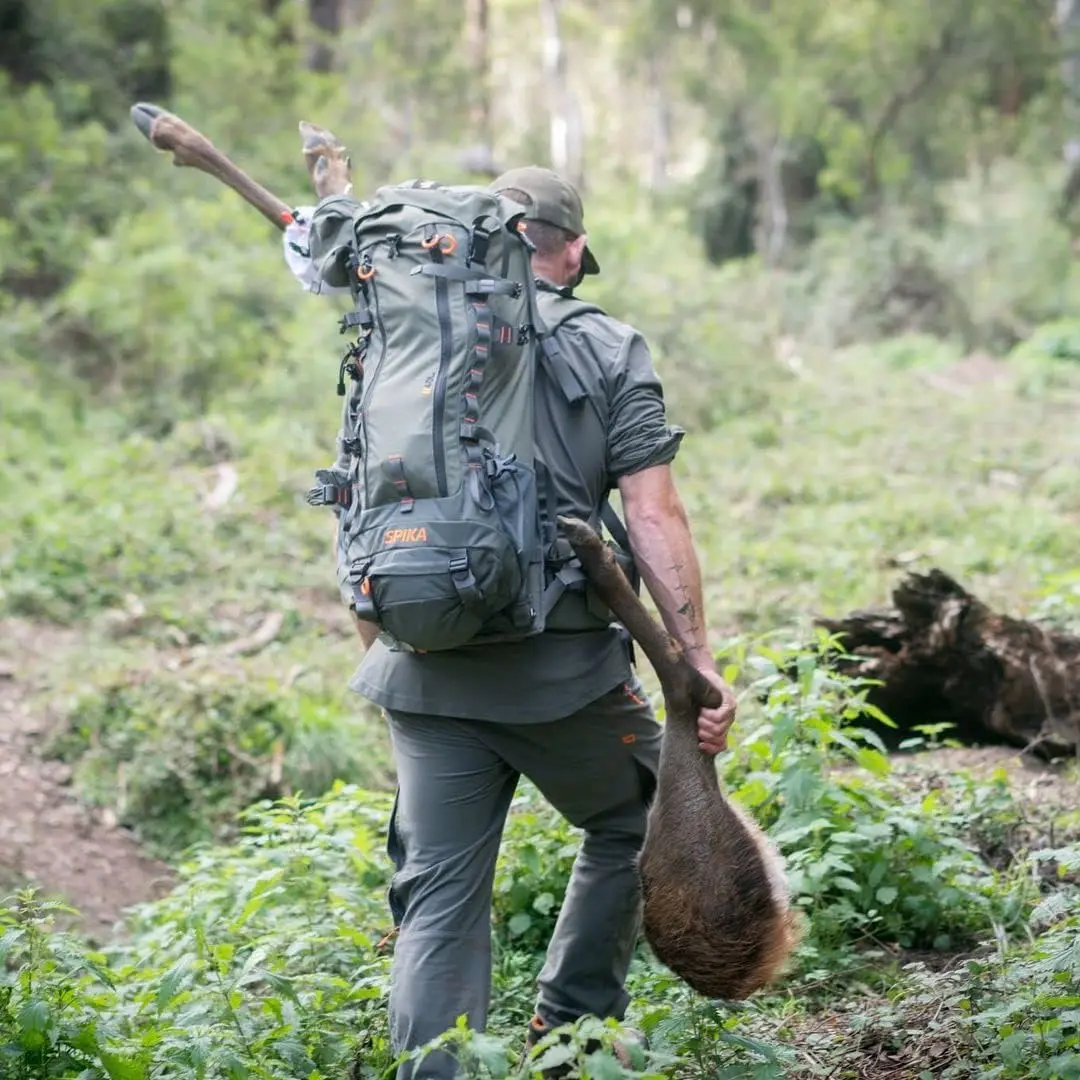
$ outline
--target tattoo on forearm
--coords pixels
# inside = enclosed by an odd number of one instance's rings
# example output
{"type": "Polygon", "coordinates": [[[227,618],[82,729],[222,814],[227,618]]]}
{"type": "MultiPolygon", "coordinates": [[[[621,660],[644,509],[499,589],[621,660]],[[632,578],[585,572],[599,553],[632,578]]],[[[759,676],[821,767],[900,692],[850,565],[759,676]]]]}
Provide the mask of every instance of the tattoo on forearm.
{"type": "Polygon", "coordinates": [[[675,590],[677,597],[683,601],[676,609],[677,614],[686,619],[689,624],[689,634],[694,635],[699,634],[701,629],[699,622],[697,608],[692,599],[690,590],[683,578],[684,564],[680,562],[675,562],[668,568],[674,577],[677,584],[675,590]]]}

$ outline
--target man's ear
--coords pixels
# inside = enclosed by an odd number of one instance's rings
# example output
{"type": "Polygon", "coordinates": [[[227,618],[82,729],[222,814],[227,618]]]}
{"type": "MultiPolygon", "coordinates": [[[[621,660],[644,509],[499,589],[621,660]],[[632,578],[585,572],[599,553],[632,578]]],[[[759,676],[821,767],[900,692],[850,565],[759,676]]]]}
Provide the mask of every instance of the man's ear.
{"type": "Polygon", "coordinates": [[[583,257],[583,253],[587,242],[587,235],[584,234],[569,242],[569,252],[575,264],[580,265],[583,257]]]}
{"type": "Polygon", "coordinates": [[[584,275],[582,262],[587,240],[587,236],[583,234],[568,242],[566,252],[567,268],[571,276],[571,283],[575,286],[582,282],[584,275]]]}

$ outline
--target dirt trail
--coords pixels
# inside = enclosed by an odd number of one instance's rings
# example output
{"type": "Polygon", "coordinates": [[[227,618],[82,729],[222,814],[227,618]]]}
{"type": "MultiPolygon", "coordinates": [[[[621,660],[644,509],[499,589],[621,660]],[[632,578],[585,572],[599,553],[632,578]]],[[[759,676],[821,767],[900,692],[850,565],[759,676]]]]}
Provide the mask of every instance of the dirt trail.
{"type": "MultiPolygon", "coordinates": [[[[50,722],[36,695],[48,685],[48,674],[84,643],[78,632],[19,619],[0,619],[0,897],[23,884],[35,884],[45,895],[63,899],[81,913],[74,926],[99,943],[111,936],[126,907],[165,894],[175,880],[169,866],[147,855],[129,830],[118,826],[110,813],[87,805],[72,792],[68,765],[43,759],[37,751],[50,722]]],[[[1005,747],[944,749],[892,759],[897,776],[908,774],[914,787],[927,788],[962,768],[984,776],[998,767],[1007,770],[1013,792],[1043,820],[1076,810],[1080,803],[1080,771],[1045,764],[1005,747]]]]}
{"type": "Polygon", "coordinates": [[[31,706],[32,695],[42,684],[44,672],[78,642],[75,634],[14,619],[0,620],[0,893],[7,895],[13,887],[32,883],[46,896],[62,899],[81,913],[74,927],[99,942],[108,938],[126,906],[162,895],[173,883],[169,866],[147,856],[133,836],[110,820],[108,815],[79,801],[68,786],[70,772],[64,764],[41,760],[35,747],[46,728],[46,718],[31,706]]]}

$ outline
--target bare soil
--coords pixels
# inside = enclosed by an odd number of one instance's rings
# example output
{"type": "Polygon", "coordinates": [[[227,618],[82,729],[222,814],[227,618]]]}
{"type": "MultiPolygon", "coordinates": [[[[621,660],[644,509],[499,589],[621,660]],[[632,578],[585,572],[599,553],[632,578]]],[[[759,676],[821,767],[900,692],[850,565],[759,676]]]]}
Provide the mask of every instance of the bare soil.
{"type": "MultiPolygon", "coordinates": [[[[43,758],[38,749],[50,723],[41,695],[57,668],[84,642],[77,630],[17,619],[4,619],[0,621],[0,896],[26,885],[36,886],[44,896],[64,900],[79,912],[69,923],[98,943],[116,934],[126,907],[166,894],[176,880],[170,866],[146,854],[130,830],[118,825],[110,811],[88,805],[72,791],[69,766],[43,758]]],[[[925,789],[960,769],[986,775],[999,768],[1006,770],[1012,790],[1033,811],[1040,824],[1080,809],[1080,770],[1063,763],[1047,763],[1006,747],[944,749],[893,757],[897,775],[910,777],[912,785],[925,789]]]]}
{"type": "Polygon", "coordinates": [[[20,886],[35,886],[43,897],[62,900],[78,911],[67,924],[98,943],[109,938],[127,906],[165,894],[174,882],[169,866],[145,854],[131,832],[117,825],[108,812],[89,806],[72,793],[68,766],[41,759],[36,747],[48,724],[45,715],[33,702],[52,665],[60,663],[79,641],[75,633],[15,619],[0,620],[0,889],[5,895],[20,886]]]}

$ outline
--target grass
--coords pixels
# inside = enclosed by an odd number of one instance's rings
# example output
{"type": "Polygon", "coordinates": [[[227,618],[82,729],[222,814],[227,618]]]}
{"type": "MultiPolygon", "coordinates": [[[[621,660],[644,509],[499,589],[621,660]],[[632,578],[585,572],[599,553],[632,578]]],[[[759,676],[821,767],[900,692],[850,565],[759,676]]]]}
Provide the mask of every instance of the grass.
{"type": "MultiPolygon", "coordinates": [[[[51,397],[20,342],[0,378],[0,409],[6,427],[0,493],[0,612],[27,634],[64,626],[63,649],[32,668],[41,685],[32,703],[56,718],[44,751],[72,762],[76,787],[87,800],[110,806],[157,852],[185,865],[193,889],[142,915],[116,991],[86,986],[85,1014],[109,1014],[111,1038],[135,1064],[164,1047],[197,1076],[192,1030],[215,1032],[214,1078],[243,1060],[285,1080],[279,1044],[237,1041],[232,1008],[243,1001],[242,1031],[264,1030],[267,1010],[297,1008],[279,978],[298,979],[311,1060],[340,1062],[357,1031],[370,1060],[386,1068],[383,827],[393,775],[380,713],[345,688],[360,653],[333,579],[329,514],[304,503],[313,470],[329,462],[336,423],[336,339],[322,301],[282,292],[275,340],[262,369],[235,369],[207,405],[164,418],[68,384],[51,397]],[[311,896],[278,893],[269,837],[285,836],[295,889],[316,860],[311,896]],[[338,779],[362,788],[303,819],[288,797],[324,795],[338,779]],[[242,806],[285,796],[250,832],[237,826],[242,806]],[[265,945],[255,970],[280,996],[250,995],[245,956],[265,945]],[[227,467],[237,486],[223,506],[206,500],[227,467]],[[320,968],[328,943],[346,937],[352,952],[320,968]],[[347,878],[344,850],[366,881],[359,892],[347,878]],[[265,941],[246,924],[266,905],[265,941]],[[214,978],[235,989],[212,1001],[214,978]],[[184,954],[206,969],[194,982],[184,954]],[[188,848],[227,839],[229,849],[188,848]]],[[[652,263],[629,248],[605,299],[627,318],[625,295],[645,297],[633,314],[650,338],[675,421],[691,429],[675,466],[701,556],[714,645],[762,635],[804,639],[812,615],[883,604],[905,571],[939,566],[996,608],[1080,624],[1080,489],[1075,480],[1080,451],[1080,333],[1068,322],[1044,327],[1005,361],[966,356],[949,342],[916,336],[834,350],[795,340],[740,313],[751,295],[767,306],[768,282],[716,273],[670,304],[657,299],[652,263]]],[[[669,1077],[778,1077],[1023,1076],[1023,1054],[1035,1054],[1047,1078],[1074,1036],[1071,1019],[1052,1026],[1055,1001],[1074,994],[1076,974],[1060,951],[1077,918],[1071,907],[1047,928],[1028,925],[1036,875],[1025,858],[1052,834],[1065,846],[1077,823],[1063,807],[1023,817],[998,781],[885,769],[872,752],[852,762],[827,743],[844,710],[819,684],[796,703],[745,701],[726,783],[785,839],[794,883],[816,928],[791,983],[737,1011],[697,1000],[642,954],[633,971],[634,1015],[649,1027],[669,1077]],[[1007,1039],[1030,1028],[1044,1041],[1036,1048],[1007,1039]],[[800,723],[769,724],[796,708],[800,723]],[[992,1066],[997,1045],[1013,1057],[992,1066]]],[[[574,836],[527,792],[515,807],[496,884],[497,939],[492,1045],[463,1038],[473,1054],[513,1057],[574,848],[574,836]]],[[[44,946],[28,961],[39,985],[55,973],[60,1012],[68,960],[44,970],[44,946]]],[[[0,1021],[0,1036],[34,1041],[25,1010],[0,1021]]],[[[240,364],[250,342],[241,334],[221,354],[240,364]]],[[[170,332],[181,356],[186,342],[178,323],[170,332]]]]}
{"type": "MultiPolygon", "coordinates": [[[[1080,438],[1064,387],[1053,396],[1030,399],[1019,393],[1016,374],[1002,369],[999,381],[944,389],[934,385],[960,357],[948,356],[933,367],[901,368],[877,351],[861,348],[806,360],[803,377],[776,392],[764,413],[743,417],[704,438],[690,439],[681,469],[695,532],[707,564],[709,611],[715,624],[729,630],[766,629],[818,612],[834,614],[887,601],[890,588],[905,570],[940,566],[992,604],[1023,610],[1032,604],[1049,572],[1072,563],[1080,552],[1080,495],[1067,481],[1068,463],[1080,454],[1080,438]]],[[[1071,374],[1070,391],[1080,387],[1080,370],[1071,374]]]]}
{"type": "MultiPolygon", "coordinates": [[[[325,372],[312,367],[269,371],[249,395],[235,392],[205,417],[179,422],[161,439],[123,430],[114,411],[56,409],[44,427],[35,383],[24,373],[4,410],[14,422],[10,464],[23,470],[65,438],[67,450],[35,475],[35,500],[16,482],[0,487],[0,513],[16,525],[0,538],[0,610],[31,619],[59,621],[81,629],[82,646],[49,674],[48,700],[77,729],[86,700],[105,701],[117,685],[153,683],[174,698],[193,672],[221,687],[262,684],[297,703],[288,722],[286,774],[326,779],[325,762],[340,761],[342,778],[366,784],[386,783],[388,751],[377,712],[344,686],[359,658],[353,629],[338,599],[330,556],[330,515],[303,502],[313,469],[326,463],[335,401],[325,372]],[[281,617],[274,639],[248,657],[231,651],[269,618],[281,617]],[[205,503],[223,462],[237,474],[236,491],[221,508],[205,503]],[[286,415],[250,407],[264,400],[293,402],[286,415]],[[295,720],[304,712],[332,718],[316,725],[295,720]]],[[[707,607],[717,648],[735,636],[806,627],[811,616],[886,603],[891,588],[907,570],[940,566],[993,606],[1019,614],[1038,607],[1051,586],[1060,618],[1079,607],[1076,592],[1053,581],[1080,556],[1080,495],[1072,478],[1080,450],[1074,407],[1080,388],[1080,364],[1062,352],[1060,331],[1042,353],[1030,346],[1015,362],[969,361],[943,343],[919,337],[831,352],[786,344],[756,358],[764,397],[753,407],[710,428],[692,427],[675,466],[704,566],[707,607]]],[[[108,755],[77,773],[98,801],[116,797],[105,778],[117,762],[108,755]]],[[[656,362],[676,401],[688,395],[684,374],[670,357],[656,362]]],[[[723,373],[704,392],[723,396],[723,373]]],[[[642,671],[651,693],[658,689],[648,667],[642,671]]]]}

